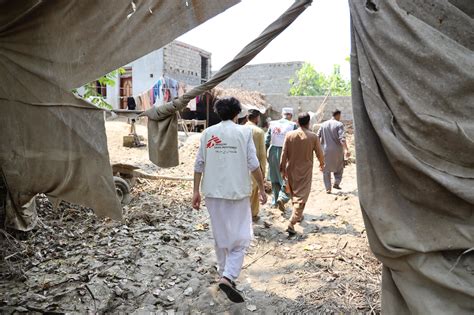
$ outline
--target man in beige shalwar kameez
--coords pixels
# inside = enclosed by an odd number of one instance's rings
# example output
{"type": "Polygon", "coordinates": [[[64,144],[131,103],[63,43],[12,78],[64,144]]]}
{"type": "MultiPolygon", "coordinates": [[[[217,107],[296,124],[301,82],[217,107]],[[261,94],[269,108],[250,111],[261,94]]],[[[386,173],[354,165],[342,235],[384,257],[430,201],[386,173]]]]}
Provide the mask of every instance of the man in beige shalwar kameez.
{"type": "Polygon", "coordinates": [[[321,171],[324,166],[324,158],[319,139],[316,134],[309,130],[310,117],[308,113],[301,113],[298,117],[298,121],[300,128],[294,131],[288,132],[285,138],[282,152],[280,168],[283,177],[287,180],[292,198],[293,212],[289,222],[287,232],[291,235],[296,233],[294,227],[295,224],[302,221],[303,217],[303,212],[311,190],[313,167],[313,151],[319,160],[321,171]]]}

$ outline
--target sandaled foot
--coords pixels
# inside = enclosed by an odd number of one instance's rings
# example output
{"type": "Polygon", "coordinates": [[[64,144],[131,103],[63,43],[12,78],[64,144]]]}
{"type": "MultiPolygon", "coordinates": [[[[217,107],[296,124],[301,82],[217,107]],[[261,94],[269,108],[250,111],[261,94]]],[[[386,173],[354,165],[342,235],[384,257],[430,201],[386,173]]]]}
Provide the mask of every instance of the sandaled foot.
{"type": "Polygon", "coordinates": [[[331,194],[331,190],[326,190],[327,195],[328,194],[331,194]]]}
{"type": "Polygon", "coordinates": [[[343,189],[337,184],[334,184],[333,187],[334,188],[339,190],[343,189]]]}
{"type": "Polygon", "coordinates": [[[243,303],[245,300],[236,288],[234,282],[229,279],[223,276],[219,282],[219,288],[225,293],[229,300],[235,303],[243,303]]]}
{"type": "Polygon", "coordinates": [[[283,212],[286,212],[286,210],[284,202],[281,200],[280,200],[276,203],[278,204],[278,208],[281,212],[285,213],[283,212]]]}
{"type": "Polygon", "coordinates": [[[289,236],[293,236],[297,234],[295,228],[294,230],[294,226],[290,225],[288,225],[286,232],[288,232],[289,236]]]}

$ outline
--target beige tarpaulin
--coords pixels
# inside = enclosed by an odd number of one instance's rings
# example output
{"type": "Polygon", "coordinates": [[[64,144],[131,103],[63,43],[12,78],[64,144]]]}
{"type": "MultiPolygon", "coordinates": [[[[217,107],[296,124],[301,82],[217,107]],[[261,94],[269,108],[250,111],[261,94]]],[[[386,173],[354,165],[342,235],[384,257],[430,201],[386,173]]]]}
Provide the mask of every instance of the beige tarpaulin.
{"type": "Polygon", "coordinates": [[[352,26],[352,86],[356,141],[359,195],[371,248],[384,265],[382,309],[385,314],[474,314],[474,249],[474,210],[474,29],[472,1],[420,0],[392,0],[368,1],[350,0],[352,26]]]}
{"type": "Polygon", "coordinates": [[[10,219],[9,224],[21,229],[31,228],[31,220],[21,214],[21,206],[30,201],[36,193],[45,193],[51,197],[76,203],[94,208],[98,215],[121,219],[121,208],[115,193],[108,153],[104,125],[103,112],[85,101],[73,96],[71,90],[165,45],[182,34],[235,4],[239,0],[210,0],[176,1],[135,0],[136,10],[130,0],[101,1],[89,0],[51,1],[34,0],[22,1],[0,1],[0,167],[4,174],[10,193],[12,204],[7,214],[10,219]]]}
{"type": "Polygon", "coordinates": [[[194,88],[179,98],[173,101],[156,108],[152,108],[141,114],[149,117],[148,128],[149,157],[152,162],[161,167],[171,167],[179,165],[178,146],[178,121],[177,112],[187,106],[190,100],[203,93],[210,90],[229,77],[236,71],[243,67],[261,51],[276,37],[288,27],[312,2],[312,0],[296,0],[291,7],[287,9],[284,13],[265,29],[260,35],[241,50],[234,58],[234,59],[225,65],[207,82],[194,88]]]}

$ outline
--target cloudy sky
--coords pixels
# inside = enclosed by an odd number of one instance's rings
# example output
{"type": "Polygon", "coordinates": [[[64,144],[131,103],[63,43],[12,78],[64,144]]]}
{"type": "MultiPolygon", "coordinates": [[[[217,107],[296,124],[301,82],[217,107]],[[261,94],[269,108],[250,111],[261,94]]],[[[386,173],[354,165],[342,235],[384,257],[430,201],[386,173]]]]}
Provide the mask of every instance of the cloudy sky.
{"type": "MultiPolygon", "coordinates": [[[[314,0],[312,5],[286,30],[250,63],[263,63],[293,61],[307,61],[313,64],[317,70],[327,73],[331,72],[334,64],[341,64],[343,76],[349,78],[349,63],[344,59],[350,55],[350,19],[348,5],[348,0],[314,0]]],[[[240,3],[177,39],[212,52],[212,70],[217,70],[236,55],[245,45],[259,35],[263,29],[281,14],[292,4],[294,0],[242,0],[240,3]]]]}

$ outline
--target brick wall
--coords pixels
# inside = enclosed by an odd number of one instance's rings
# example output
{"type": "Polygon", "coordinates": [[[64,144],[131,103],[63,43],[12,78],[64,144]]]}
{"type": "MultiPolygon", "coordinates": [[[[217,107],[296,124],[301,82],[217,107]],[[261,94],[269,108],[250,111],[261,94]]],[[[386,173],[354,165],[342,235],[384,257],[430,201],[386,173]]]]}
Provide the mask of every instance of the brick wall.
{"type": "MultiPolygon", "coordinates": [[[[267,94],[265,97],[267,101],[271,106],[272,110],[270,115],[273,119],[277,119],[281,117],[281,109],[284,107],[292,107],[296,114],[300,112],[311,111],[316,112],[323,101],[325,97],[323,96],[289,96],[282,94],[267,94]]],[[[342,110],[342,120],[353,120],[352,104],[350,96],[332,96],[327,98],[327,103],[324,110],[324,120],[331,118],[331,113],[336,109],[342,110]]]]}
{"type": "Polygon", "coordinates": [[[208,78],[210,78],[211,60],[211,55],[210,53],[198,48],[178,41],[174,41],[163,48],[163,57],[164,61],[163,68],[164,75],[191,85],[199,85],[201,82],[201,66],[202,62],[201,58],[202,56],[208,59],[207,69],[205,69],[208,78]]]}
{"type": "Polygon", "coordinates": [[[273,94],[275,93],[288,94],[290,87],[289,81],[302,66],[304,62],[285,62],[281,63],[275,63],[251,65],[247,65],[219,85],[225,88],[235,88],[252,91],[257,91],[266,94],[273,94]]]}

